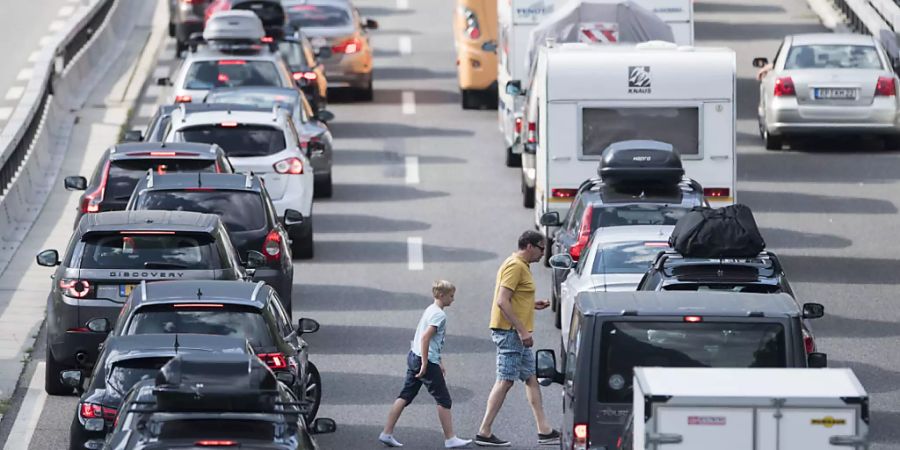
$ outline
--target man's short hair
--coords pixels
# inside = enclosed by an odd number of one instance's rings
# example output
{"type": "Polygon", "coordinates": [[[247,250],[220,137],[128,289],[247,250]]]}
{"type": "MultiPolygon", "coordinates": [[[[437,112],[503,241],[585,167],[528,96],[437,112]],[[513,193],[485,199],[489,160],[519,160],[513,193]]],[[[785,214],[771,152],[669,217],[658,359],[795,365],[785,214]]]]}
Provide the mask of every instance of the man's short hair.
{"type": "Polygon", "coordinates": [[[538,246],[544,242],[544,236],[540,233],[536,231],[532,230],[527,230],[521,234],[518,240],[518,250],[525,250],[530,243],[533,246],[538,246]]]}
{"type": "Polygon", "coordinates": [[[446,280],[435,280],[432,286],[432,293],[435,298],[441,296],[450,294],[455,293],[456,289],[455,285],[450,282],[446,280]]]}

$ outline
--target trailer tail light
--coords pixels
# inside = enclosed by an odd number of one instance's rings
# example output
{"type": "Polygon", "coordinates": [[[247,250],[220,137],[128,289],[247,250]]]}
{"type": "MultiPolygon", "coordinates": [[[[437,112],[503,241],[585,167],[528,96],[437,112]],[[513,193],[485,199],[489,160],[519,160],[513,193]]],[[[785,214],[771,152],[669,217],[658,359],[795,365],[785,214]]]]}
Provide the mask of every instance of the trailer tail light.
{"type": "Polygon", "coordinates": [[[520,134],[522,130],[523,124],[523,119],[520,117],[516,117],[515,120],[515,132],[516,134],[520,134]]]}
{"type": "Polygon", "coordinates": [[[815,341],[811,334],[807,330],[803,329],[802,331],[804,346],[807,354],[816,352],[816,346],[815,341]]]}
{"type": "Polygon", "coordinates": [[[702,317],[700,316],[684,316],[683,318],[684,322],[691,323],[698,323],[702,322],[702,317]]]}
{"type": "Polygon", "coordinates": [[[361,50],[362,46],[362,41],[358,38],[354,37],[347,40],[336,45],[331,48],[334,53],[353,54],[361,50]]]}
{"type": "Polygon", "coordinates": [[[573,431],[574,438],[573,443],[573,450],[587,450],[589,441],[589,430],[587,424],[575,424],[573,431]]]}
{"type": "Polygon", "coordinates": [[[536,136],[537,138],[536,129],[536,123],[534,122],[528,122],[527,131],[527,143],[536,143],[536,136]]]}
{"type": "Polygon", "coordinates": [[[875,96],[896,96],[896,86],[895,79],[891,77],[882,76],[878,78],[876,85],[875,92],[875,96]]]}
{"type": "Polygon", "coordinates": [[[279,353],[261,353],[257,355],[260,360],[267,364],[268,367],[272,369],[284,369],[288,368],[287,361],[283,353],[277,352],[279,353]]]}
{"type": "Polygon", "coordinates": [[[298,157],[292,157],[278,162],[273,165],[275,171],[280,174],[287,174],[298,175],[304,173],[304,167],[303,163],[298,157]]]}
{"type": "Polygon", "coordinates": [[[705,197],[713,199],[724,199],[730,197],[730,188],[704,188],[703,191],[705,197]]]}
{"type": "Polygon", "coordinates": [[[796,96],[795,87],[791,77],[780,77],[775,80],[774,92],[774,96],[780,97],[796,96]]]}
{"type": "Polygon", "coordinates": [[[59,287],[63,292],[65,296],[81,299],[92,297],[95,290],[95,288],[88,280],[70,279],[66,278],[59,281],[59,287]]]}
{"type": "Polygon", "coordinates": [[[464,28],[465,34],[471,39],[476,40],[481,37],[480,25],[477,16],[473,10],[464,7],[460,9],[465,21],[464,28]]]}
{"type": "Polygon", "coordinates": [[[554,198],[569,199],[574,198],[577,194],[577,189],[559,188],[552,188],[551,191],[551,196],[554,198]]]}
{"type": "Polygon", "coordinates": [[[318,76],[315,72],[294,72],[291,77],[296,81],[306,80],[309,81],[313,81],[317,80],[318,76]]]}
{"type": "Polygon", "coordinates": [[[117,410],[113,408],[108,408],[98,404],[88,403],[81,403],[79,409],[80,416],[85,419],[94,419],[99,418],[112,420],[110,419],[116,418],[117,410]]]}
{"type": "Polygon", "coordinates": [[[591,227],[592,223],[592,213],[593,207],[589,205],[584,211],[579,229],[578,238],[577,242],[569,249],[569,253],[573,260],[578,261],[584,250],[590,238],[591,227]]]}
{"type": "Polygon", "coordinates": [[[175,98],[175,103],[191,103],[193,98],[189,95],[177,95],[175,98]]]}
{"type": "Polygon", "coordinates": [[[263,249],[263,253],[268,261],[277,261],[281,254],[281,237],[277,230],[273,230],[268,233],[265,239],[263,249]]]}

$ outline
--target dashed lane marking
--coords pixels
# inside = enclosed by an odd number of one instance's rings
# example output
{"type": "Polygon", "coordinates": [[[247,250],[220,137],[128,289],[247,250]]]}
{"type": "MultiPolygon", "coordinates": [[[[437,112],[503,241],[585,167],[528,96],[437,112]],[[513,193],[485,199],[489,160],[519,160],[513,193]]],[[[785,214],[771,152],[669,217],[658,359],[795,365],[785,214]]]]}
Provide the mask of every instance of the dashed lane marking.
{"type": "Polygon", "coordinates": [[[411,91],[404,91],[401,98],[402,106],[402,113],[405,115],[412,115],[416,113],[415,97],[415,93],[411,91]]]}
{"type": "Polygon", "coordinates": [[[60,17],[67,17],[71,15],[75,10],[75,6],[63,6],[58,10],[58,14],[56,14],[60,17]]]}
{"type": "Polygon", "coordinates": [[[424,269],[423,252],[423,237],[407,237],[408,255],[408,269],[411,271],[421,271],[424,269]]]}
{"type": "Polygon", "coordinates": [[[5,443],[4,450],[19,450],[28,449],[38,423],[46,401],[47,395],[44,388],[45,376],[45,361],[37,363],[24,399],[5,443]]]}
{"type": "Polygon", "coordinates": [[[33,77],[34,71],[34,70],[30,68],[26,68],[21,70],[18,74],[16,78],[17,81],[25,81],[29,80],[33,77]]]}
{"type": "Polygon", "coordinates": [[[37,61],[40,56],[40,52],[39,51],[35,51],[31,53],[28,58],[28,62],[33,63],[37,61]]]}
{"type": "Polygon", "coordinates": [[[51,35],[48,35],[41,38],[40,38],[39,42],[39,46],[42,48],[48,45],[54,40],[55,36],[51,35]]]}
{"type": "Polygon", "coordinates": [[[418,156],[406,156],[405,159],[405,178],[406,184],[417,184],[420,182],[419,167],[419,160],[418,156]]]}
{"type": "Polygon", "coordinates": [[[12,86],[7,92],[5,96],[5,100],[17,100],[24,94],[25,88],[21,86],[12,86]]]}
{"type": "Polygon", "coordinates": [[[49,29],[50,31],[55,32],[60,31],[65,28],[66,24],[66,22],[61,20],[56,20],[50,23],[49,29]]]}
{"type": "Polygon", "coordinates": [[[11,115],[12,115],[13,109],[12,107],[0,107],[0,121],[4,121],[8,120],[11,115]]]}
{"type": "Polygon", "coordinates": [[[412,39],[408,36],[401,36],[398,41],[399,53],[402,55],[408,55],[412,53],[412,39]]]}
{"type": "Polygon", "coordinates": [[[407,0],[396,0],[397,8],[401,10],[405,10],[409,8],[409,1],[407,0]]]}

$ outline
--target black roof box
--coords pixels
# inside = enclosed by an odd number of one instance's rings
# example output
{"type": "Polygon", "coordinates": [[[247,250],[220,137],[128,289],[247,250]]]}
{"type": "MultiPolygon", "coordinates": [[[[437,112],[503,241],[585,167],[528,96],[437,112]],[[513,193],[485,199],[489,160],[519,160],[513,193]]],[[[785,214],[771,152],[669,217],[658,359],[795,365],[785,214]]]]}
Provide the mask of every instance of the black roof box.
{"type": "Polygon", "coordinates": [[[273,372],[254,355],[221,353],[209,354],[194,353],[175,356],[161,368],[156,377],[156,387],[157,409],[165,411],[273,411],[278,397],[278,382],[273,372]]]}
{"type": "Polygon", "coordinates": [[[604,182],[613,185],[675,185],[681,182],[684,175],[684,171],[681,160],[671,144],[649,140],[631,140],[612,143],[602,152],[602,158],[598,168],[598,174],[604,182]]]}
{"type": "Polygon", "coordinates": [[[284,36],[284,28],[287,23],[287,17],[280,0],[232,0],[232,10],[244,10],[251,11],[259,17],[262,23],[267,35],[279,39],[284,36]]]}

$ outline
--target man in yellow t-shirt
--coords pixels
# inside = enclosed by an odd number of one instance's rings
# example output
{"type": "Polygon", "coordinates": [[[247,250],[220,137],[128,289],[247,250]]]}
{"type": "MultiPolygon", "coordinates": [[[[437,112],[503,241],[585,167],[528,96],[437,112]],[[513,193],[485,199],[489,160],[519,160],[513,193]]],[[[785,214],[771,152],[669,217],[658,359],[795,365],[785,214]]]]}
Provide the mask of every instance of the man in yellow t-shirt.
{"type": "Polygon", "coordinates": [[[517,379],[525,383],[527,396],[535,418],[538,434],[538,444],[559,444],[559,432],[548,424],[543,409],[540,388],[535,375],[535,359],[531,349],[533,345],[534,311],[547,308],[550,304],[547,300],[535,300],[535,284],[530,269],[530,264],[539,261],[543,255],[546,243],[542,234],[535,231],[526,231],[519,238],[517,251],[504,261],[497,273],[490,323],[493,341],[497,347],[497,377],[488,399],[485,414],[474,443],[480,446],[510,446],[510,442],[496,437],[492,432],[492,425],[510,389],[517,379]]]}

